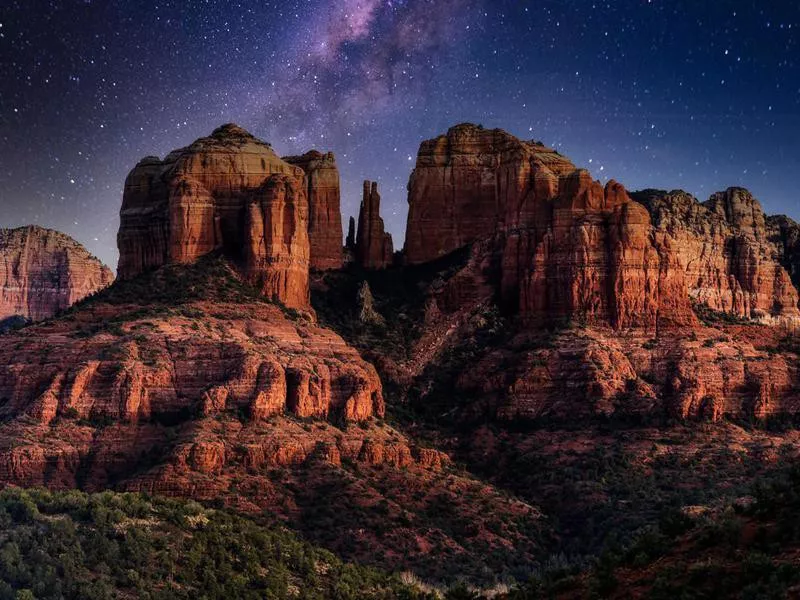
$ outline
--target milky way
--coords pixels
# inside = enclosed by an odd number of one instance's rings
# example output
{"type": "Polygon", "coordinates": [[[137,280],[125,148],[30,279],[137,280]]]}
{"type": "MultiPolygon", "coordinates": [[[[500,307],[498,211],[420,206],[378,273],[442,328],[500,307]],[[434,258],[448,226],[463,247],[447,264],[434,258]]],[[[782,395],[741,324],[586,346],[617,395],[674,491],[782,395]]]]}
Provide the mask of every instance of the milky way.
{"type": "Polygon", "coordinates": [[[185,145],[225,122],[236,122],[273,144],[281,155],[315,148],[335,151],[342,175],[344,216],[357,211],[361,179],[377,179],[381,184],[387,225],[402,240],[406,214],[406,185],[419,142],[468,120],[550,143],[602,180],[612,176],[631,188],[683,188],[702,198],[733,184],[751,188],[770,213],[783,212],[800,219],[800,197],[795,180],[800,167],[800,9],[797,2],[616,0],[607,3],[584,0],[327,0],[270,2],[240,1],[4,0],[0,12],[0,227],[34,222],[69,232],[112,266],[117,262],[115,238],[124,177],[139,158],[185,145]]]}

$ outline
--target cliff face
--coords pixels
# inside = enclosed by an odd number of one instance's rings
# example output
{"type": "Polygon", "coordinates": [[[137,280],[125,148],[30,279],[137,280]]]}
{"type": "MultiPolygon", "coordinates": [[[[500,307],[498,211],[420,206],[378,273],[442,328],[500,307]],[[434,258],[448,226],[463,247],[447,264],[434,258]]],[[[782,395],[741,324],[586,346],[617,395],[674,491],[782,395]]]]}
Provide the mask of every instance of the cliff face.
{"type": "Polygon", "coordinates": [[[423,143],[409,185],[409,211],[405,256],[410,265],[428,262],[475,241],[492,239],[490,251],[499,265],[499,293],[505,307],[532,322],[578,318],[588,322],[607,323],[619,328],[636,327],[653,329],[662,324],[691,324],[694,319],[676,259],[663,236],[654,235],[646,209],[631,199],[622,186],[612,181],[605,188],[558,153],[538,143],[521,141],[501,130],[487,130],[471,125],[458,125],[443,136],[423,143]]]}
{"type": "Polygon", "coordinates": [[[391,265],[393,258],[393,244],[391,235],[385,232],[384,223],[380,215],[380,196],[378,192],[378,186],[376,182],[364,181],[363,199],[360,207],[355,252],[355,260],[361,267],[369,269],[381,269],[391,265]]]}
{"type": "Polygon", "coordinates": [[[459,125],[440,137],[423,143],[409,183],[409,210],[405,259],[411,264],[425,263],[476,241],[491,240],[489,251],[498,267],[497,286],[504,308],[532,323],[574,318],[589,324],[650,330],[697,324],[690,298],[717,311],[766,321],[798,319],[798,294],[785,267],[796,263],[793,230],[786,222],[768,224],[760,205],[746,190],[735,188],[716,194],[703,205],[685,193],[642,192],[633,200],[621,185],[612,181],[604,187],[558,153],[537,143],[521,141],[500,130],[487,130],[471,125],[459,125]]]}
{"type": "Polygon", "coordinates": [[[466,124],[451,128],[447,134],[421,143],[415,168],[409,182],[409,209],[405,247],[406,261],[410,264],[418,264],[434,260],[476,240],[494,235],[507,211],[523,218],[519,212],[532,184],[552,190],[554,179],[576,170],[573,164],[553,151],[540,145],[523,142],[500,130],[489,130],[466,124]],[[542,178],[533,178],[533,171],[540,165],[548,165],[548,173],[542,178]]]}
{"type": "Polygon", "coordinates": [[[308,275],[310,248],[308,229],[309,210],[304,169],[281,160],[269,146],[235,125],[225,125],[187,147],[170,153],[163,161],[153,157],[142,160],[132,171],[126,180],[118,239],[120,254],[118,272],[120,279],[127,279],[145,271],[171,262],[190,263],[215,250],[219,250],[239,264],[251,283],[260,287],[265,296],[278,300],[293,308],[308,308],[308,275]]]}
{"type": "Polygon", "coordinates": [[[306,175],[307,193],[309,205],[309,235],[311,259],[310,264],[313,269],[320,270],[338,269],[342,267],[343,259],[342,237],[343,233],[340,205],[340,178],[333,153],[323,154],[313,150],[301,156],[283,157],[284,161],[302,168],[306,175]]]}
{"type": "Polygon", "coordinates": [[[113,282],[114,274],[75,240],[61,233],[35,226],[29,226],[10,230],[0,229],[0,321],[16,315],[33,320],[48,318],[87,296],[104,288],[113,282]]]}
{"type": "Polygon", "coordinates": [[[731,188],[726,191],[714,194],[706,203],[700,203],[692,196],[682,191],[666,192],[644,191],[636,195],[650,211],[657,232],[667,237],[680,266],[684,272],[690,295],[697,301],[713,309],[745,318],[767,319],[774,318],[794,318],[798,316],[798,294],[782,262],[782,257],[791,255],[791,251],[774,242],[760,203],[745,189],[731,188]]]}

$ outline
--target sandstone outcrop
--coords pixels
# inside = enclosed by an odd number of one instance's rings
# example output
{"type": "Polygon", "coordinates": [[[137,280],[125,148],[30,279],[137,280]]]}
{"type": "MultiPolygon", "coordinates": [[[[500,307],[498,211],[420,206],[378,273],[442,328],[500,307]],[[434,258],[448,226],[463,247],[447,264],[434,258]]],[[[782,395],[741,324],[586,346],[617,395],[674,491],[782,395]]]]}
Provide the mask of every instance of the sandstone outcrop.
{"type": "Polygon", "coordinates": [[[391,265],[393,261],[394,248],[391,235],[385,232],[384,222],[380,215],[380,198],[377,182],[364,181],[363,201],[360,206],[355,253],[357,264],[366,269],[381,269],[391,265]]]}
{"type": "Polygon", "coordinates": [[[537,142],[523,142],[501,130],[487,130],[467,123],[450,129],[447,134],[423,143],[409,183],[409,212],[405,253],[408,264],[426,263],[479,240],[492,240],[489,251],[500,266],[496,284],[505,309],[533,322],[574,319],[621,328],[646,328],[692,324],[694,319],[682,274],[667,239],[653,234],[647,209],[632,200],[621,185],[612,181],[604,187],[555,151],[537,142]]]}
{"type": "Polygon", "coordinates": [[[0,396],[4,401],[0,411],[7,418],[31,418],[46,426],[65,416],[128,423],[168,419],[178,415],[211,415],[240,410],[256,421],[284,414],[337,422],[360,421],[384,414],[381,385],[373,367],[364,361],[337,335],[306,322],[289,320],[278,307],[265,304],[232,305],[196,303],[181,309],[189,318],[169,313],[128,321],[112,335],[100,328],[96,334],[80,342],[81,327],[97,326],[94,317],[115,321],[129,318],[125,309],[103,306],[79,313],[74,319],[38,329],[23,330],[1,348],[0,396]]]}
{"type": "Polygon", "coordinates": [[[264,295],[293,308],[305,309],[309,307],[308,277],[310,254],[309,231],[309,206],[303,169],[280,159],[271,147],[235,125],[225,125],[185,148],[173,151],[163,160],[152,157],[145,158],[133,169],[126,180],[118,239],[120,255],[118,274],[121,279],[128,279],[148,270],[169,263],[190,263],[213,251],[219,251],[238,263],[249,281],[260,288],[264,295]]]}
{"type": "Polygon", "coordinates": [[[797,392],[800,374],[796,357],[773,352],[753,342],[772,339],[769,325],[759,332],[753,325],[752,339],[738,338],[716,330],[698,329],[694,336],[667,335],[655,340],[612,336],[606,331],[591,329],[562,331],[549,338],[522,333],[501,348],[488,353],[462,374],[458,381],[459,394],[476,395],[492,407],[492,416],[501,420],[548,418],[571,421],[599,416],[638,416],[649,420],[667,414],[682,419],[718,421],[725,417],[757,420],[780,414],[796,414],[800,409],[800,396],[797,392]]]}
{"type": "Polygon", "coordinates": [[[318,270],[338,269],[342,267],[343,261],[342,237],[343,233],[340,205],[340,178],[334,155],[330,152],[325,154],[312,150],[301,156],[283,157],[284,161],[302,168],[306,175],[307,193],[309,205],[309,224],[310,260],[311,268],[318,270]]]}
{"type": "Polygon", "coordinates": [[[761,205],[748,191],[741,188],[730,188],[724,192],[716,193],[705,203],[700,203],[691,195],[681,191],[661,192],[648,190],[635,195],[650,211],[657,235],[665,234],[684,274],[689,293],[696,301],[716,310],[744,318],[765,320],[798,318],[798,294],[781,260],[791,254],[791,250],[772,241],[761,205]]]}
{"type": "Polygon", "coordinates": [[[500,267],[494,278],[504,309],[534,324],[560,319],[625,329],[656,330],[696,324],[691,301],[739,317],[767,322],[798,320],[798,293],[790,273],[798,280],[798,235],[788,220],[766,219],[758,201],[745,189],[735,188],[715,194],[705,204],[682,192],[640,191],[633,200],[621,185],[612,180],[604,187],[561,155],[539,143],[521,141],[500,130],[488,130],[467,123],[450,129],[447,134],[423,143],[409,183],[409,210],[405,254],[408,264],[426,263],[478,241],[490,241],[489,256],[500,267]]]}
{"type": "Polygon", "coordinates": [[[0,274],[0,321],[16,316],[32,320],[49,318],[87,296],[104,288],[113,282],[114,274],[75,240],[59,232],[35,226],[27,226],[22,228],[0,230],[0,260],[2,267],[0,274]]]}

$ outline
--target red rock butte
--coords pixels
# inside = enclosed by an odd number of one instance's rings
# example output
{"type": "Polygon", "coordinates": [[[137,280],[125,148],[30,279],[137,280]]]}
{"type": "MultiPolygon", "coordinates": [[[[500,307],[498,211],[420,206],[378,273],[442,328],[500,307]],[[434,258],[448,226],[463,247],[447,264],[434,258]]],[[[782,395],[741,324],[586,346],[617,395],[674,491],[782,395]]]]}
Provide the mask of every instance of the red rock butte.
{"type": "Polygon", "coordinates": [[[270,146],[233,124],[227,124],[186,147],[172,152],[163,159],[145,157],[128,175],[125,185],[118,242],[120,254],[118,276],[123,280],[168,263],[190,263],[213,251],[221,251],[237,265],[242,275],[266,296],[293,308],[310,309],[308,280],[310,258],[308,193],[304,169],[280,159],[270,146]]]}
{"type": "Polygon", "coordinates": [[[732,189],[716,195],[704,206],[693,200],[683,209],[670,201],[642,203],[632,200],[622,185],[610,180],[604,187],[556,151],[537,142],[522,141],[501,130],[490,130],[464,123],[434,139],[423,142],[409,184],[409,206],[405,250],[408,265],[429,262],[478,241],[487,242],[499,268],[499,294],[505,308],[534,323],[558,318],[579,319],[590,324],[609,324],[617,329],[692,325],[697,322],[690,299],[707,303],[711,308],[765,320],[798,318],[798,294],[780,260],[781,251],[767,239],[764,215],[758,202],[744,190],[732,189]],[[672,209],[696,216],[695,222],[667,218],[672,209]]]}
{"type": "Polygon", "coordinates": [[[113,273],[74,239],[62,233],[36,226],[28,226],[15,229],[0,229],[0,313],[0,320],[14,316],[37,320],[51,317],[87,296],[104,288],[114,281],[113,273]]]}

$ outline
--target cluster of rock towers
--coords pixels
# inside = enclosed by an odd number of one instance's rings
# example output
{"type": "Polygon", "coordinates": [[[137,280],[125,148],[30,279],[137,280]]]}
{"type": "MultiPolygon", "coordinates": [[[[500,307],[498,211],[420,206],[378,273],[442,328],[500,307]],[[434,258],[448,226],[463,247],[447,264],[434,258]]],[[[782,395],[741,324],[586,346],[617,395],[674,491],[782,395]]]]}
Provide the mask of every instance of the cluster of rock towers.
{"type": "MultiPolygon", "coordinates": [[[[796,226],[786,220],[766,218],[758,202],[745,189],[731,188],[702,203],[682,192],[645,191],[632,198],[621,185],[611,180],[604,186],[559,153],[537,142],[522,141],[505,132],[464,124],[422,144],[409,183],[409,216],[401,261],[407,265],[423,264],[480,241],[487,251],[484,263],[496,265],[492,282],[505,309],[530,321],[576,317],[622,329],[693,325],[695,321],[692,300],[744,318],[798,320],[798,294],[796,226]]],[[[339,174],[333,154],[310,151],[302,156],[278,157],[269,145],[235,125],[227,125],[162,159],[146,157],[133,170],[126,181],[118,243],[120,251],[119,277],[126,278],[168,262],[190,262],[211,251],[223,251],[264,294],[294,308],[309,308],[309,270],[337,269],[351,261],[366,269],[382,269],[394,263],[394,246],[381,217],[377,182],[366,181],[357,222],[351,217],[346,242],[343,248],[339,174]]]]}

